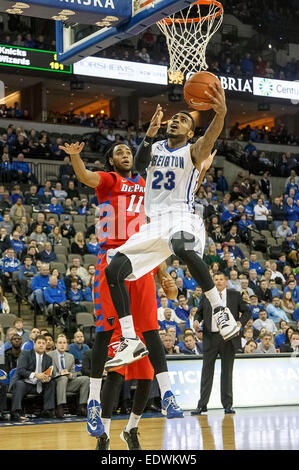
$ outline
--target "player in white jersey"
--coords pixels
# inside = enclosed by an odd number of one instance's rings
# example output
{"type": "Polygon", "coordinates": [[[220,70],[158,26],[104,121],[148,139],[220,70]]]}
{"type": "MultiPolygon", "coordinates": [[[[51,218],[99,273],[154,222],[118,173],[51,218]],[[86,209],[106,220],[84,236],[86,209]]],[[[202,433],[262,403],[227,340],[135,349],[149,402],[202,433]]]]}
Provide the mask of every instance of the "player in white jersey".
{"type": "Polygon", "coordinates": [[[129,238],[126,243],[111,253],[111,261],[105,271],[112,300],[120,321],[123,337],[120,347],[114,358],[108,361],[104,367],[108,370],[137,360],[132,353],[136,339],[130,308],[130,298],[124,281],[138,279],[173,254],[179,257],[188,267],[193,277],[202,289],[211,304],[214,317],[224,340],[230,340],[239,333],[240,328],[228,308],[224,306],[206,265],[202,260],[205,244],[205,227],[202,219],[194,213],[194,196],[205,161],[209,158],[215,142],[222,131],[226,109],[225,94],[220,84],[210,89],[213,94],[209,94],[216,115],[204,135],[192,144],[188,143],[194,134],[195,126],[192,116],[184,110],[174,115],[168,122],[166,140],[153,143],[153,139],[157,133],[163,116],[162,107],[158,105],[145,137],[135,156],[135,167],[140,172],[147,168],[145,196],[145,207],[148,223],[142,226],[139,231],[129,238]]]}

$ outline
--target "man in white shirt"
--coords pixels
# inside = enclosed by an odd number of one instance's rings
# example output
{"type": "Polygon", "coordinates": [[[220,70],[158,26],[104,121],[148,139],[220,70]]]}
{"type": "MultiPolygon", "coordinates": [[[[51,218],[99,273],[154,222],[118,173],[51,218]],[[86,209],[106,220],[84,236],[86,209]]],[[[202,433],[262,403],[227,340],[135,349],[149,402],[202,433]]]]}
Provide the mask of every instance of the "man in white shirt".
{"type": "Polygon", "coordinates": [[[55,396],[55,383],[51,379],[51,372],[49,369],[52,365],[52,359],[45,353],[46,349],[46,340],[44,336],[38,335],[34,341],[34,349],[27,351],[22,351],[19,357],[16,371],[10,383],[9,392],[12,392],[12,401],[11,414],[12,420],[22,422],[25,418],[21,415],[22,405],[22,401],[25,395],[30,394],[43,394],[43,408],[42,417],[54,418],[55,396]]]}
{"type": "Polygon", "coordinates": [[[241,292],[241,281],[242,280],[238,279],[238,272],[234,270],[233,270],[231,271],[230,272],[230,276],[228,281],[227,282],[227,287],[230,288],[234,289],[240,292],[241,292]]]}
{"type": "Polygon", "coordinates": [[[281,279],[282,285],[284,285],[286,281],[284,277],[281,272],[277,271],[277,264],[276,262],[272,262],[271,265],[271,272],[272,270],[271,279],[275,279],[277,278],[281,279]]]}
{"type": "Polygon", "coordinates": [[[287,220],[283,220],[282,225],[279,226],[276,231],[276,237],[279,238],[285,238],[289,235],[292,235],[292,231],[290,227],[288,226],[288,222],[287,220]]]}
{"type": "Polygon", "coordinates": [[[254,219],[256,226],[258,230],[268,230],[267,216],[269,213],[269,211],[263,203],[263,201],[260,197],[257,204],[254,208],[254,219]]]}
{"type": "Polygon", "coordinates": [[[160,298],[161,303],[161,307],[158,308],[158,319],[159,321],[163,321],[165,320],[165,316],[164,315],[165,309],[171,310],[171,314],[170,321],[174,321],[178,323],[182,322],[182,320],[176,315],[174,310],[169,308],[168,305],[168,299],[166,295],[162,295],[160,298]]]}
{"type": "Polygon", "coordinates": [[[271,319],[267,318],[267,312],[264,310],[260,310],[259,314],[259,318],[254,321],[252,326],[258,330],[261,330],[261,328],[266,328],[268,332],[272,333],[276,333],[277,331],[277,329],[274,322],[271,319]]]}

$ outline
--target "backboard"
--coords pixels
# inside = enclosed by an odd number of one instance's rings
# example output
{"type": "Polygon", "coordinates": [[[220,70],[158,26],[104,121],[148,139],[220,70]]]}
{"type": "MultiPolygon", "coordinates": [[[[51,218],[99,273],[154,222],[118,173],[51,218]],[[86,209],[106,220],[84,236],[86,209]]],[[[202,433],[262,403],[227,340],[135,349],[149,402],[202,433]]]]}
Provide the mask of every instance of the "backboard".
{"type": "MultiPolygon", "coordinates": [[[[147,28],[161,19],[186,7],[193,3],[195,0],[101,0],[101,4],[106,8],[106,15],[100,18],[94,19],[92,24],[80,23],[72,24],[68,21],[56,21],[56,33],[57,55],[58,61],[66,64],[70,64],[78,61],[87,56],[93,55],[109,47],[118,42],[133,36],[137,35],[147,28]]],[[[99,0],[86,0],[86,2],[99,2],[99,0]]]]}
{"type": "Polygon", "coordinates": [[[14,0],[0,0],[0,12],[50,19],[56,21],[56,31],[57,59],[59,63],[71,64],[83,58],[94,54],[124,39],[138,34],[161,19],[192,4],[195,0],[28,0],[18,2],[14,0]]]}

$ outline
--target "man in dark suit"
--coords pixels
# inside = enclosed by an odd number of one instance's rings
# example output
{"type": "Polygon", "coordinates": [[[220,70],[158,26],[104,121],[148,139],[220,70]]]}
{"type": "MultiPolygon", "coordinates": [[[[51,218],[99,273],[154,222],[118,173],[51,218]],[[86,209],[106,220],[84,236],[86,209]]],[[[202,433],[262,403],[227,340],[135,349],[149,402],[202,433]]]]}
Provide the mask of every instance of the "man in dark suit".
{"type": "MultiPolygon", "coordinates": [[[[235,412],[232,408],[233,394],[233,387],[232,383],[233,373],[233,367],[235,352],[241,349],[241,339],[240,334],[229,341],[225,342],[220,334],[216,324],[213,319],[210,305],[205,295],[195,316],[199,323],[203,320],[203,364],[201,378],[201,383],[200,398],[196,409],[190,413],[193,415],[198,415],[206,411],[212,388],[215,363],[216,359],[219,353],[221,360],[221,401],[226,415],[235,412]]],[[[251,313],[249,307],[243,300],[240,293],[235,290],[226,288],[226,279],[224,273],[216,273],[213,277],[215,285],[223,301],[224,305],[228,307],[240,327],[244,327],[251,317],[251,313]]]]}
{"type": "Polygon", "coordinates": [[[189,333],[185,335],[184,339],[184,343],[180,351],[181,353],[186,354],[190,354],[197,355],[202,354],[202,344],[198,342],[196,342],[196,340],[193,334],[189,333]]]}
{"type": "Polygon", "coordinates": [[[55,383],[50,376],[44,373],[52,364],[52,358],[45,353],[46,349],[46,340],[44,336],[38,335],[34,341],[34,349],[28,351],[24,351],[20,354],[17,367],[14,375],[10,383],[9,390],[12,394],[11,418],[15,421],[22,421],[25,419],[21,415],[22,405],[22,401],[25,395],[30,394],[43,394],[43,411],[42,416],[49,418],[55,417],[54,411],[55,403],[55,383]]]}

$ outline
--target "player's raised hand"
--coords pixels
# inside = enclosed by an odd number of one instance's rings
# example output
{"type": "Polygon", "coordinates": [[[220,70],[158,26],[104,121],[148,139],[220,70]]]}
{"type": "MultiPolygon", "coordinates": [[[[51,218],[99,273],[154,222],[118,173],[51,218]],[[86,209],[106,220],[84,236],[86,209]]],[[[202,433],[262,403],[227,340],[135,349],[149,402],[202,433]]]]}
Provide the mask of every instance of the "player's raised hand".
{"type": "Polygon", "coordinates": [[[204,165],[203,165],[205,173],[209,168],[210,168],[213,162],[213,160],[217,152],[217,148],[212,154],[210,154],[208,158],[204,161],[204,165]]]}
{"type": "Polygon", "coordinates": [[[161,123],[163,116],[162,107],[158,104],[155,112],[151,120],[150,125],[146,133],[147,136],[150,137],[154,137],[157,133],[160,127],[161,127],[161,123]]]}
{"type": "Polygon", "coordinates": [[[64,150],[67,154],[72,155],[76,155],[80,154],[86,144],[83,142],[80,143],[78,142],[75,143],[70,143],[72,144],[65,143],[65,145],[63,146],[59,146],[59,149],[64,150]]]}
{"type": "MultiPolygon", "coordinates": [[[[210,90],[211,88],[211,93],[205,90],[205,94],[210,98],[211,102],[211,107],[216,113],[220,115],[225,116],[225,115],[227,111],[225,93],[220,83],[215,83],[215,86],[211,84],[209,84],[210,90]]],[[[198,109],[200,110],[201,103],[198,104],[198,109]]]]}

